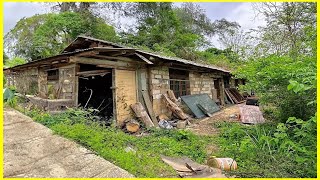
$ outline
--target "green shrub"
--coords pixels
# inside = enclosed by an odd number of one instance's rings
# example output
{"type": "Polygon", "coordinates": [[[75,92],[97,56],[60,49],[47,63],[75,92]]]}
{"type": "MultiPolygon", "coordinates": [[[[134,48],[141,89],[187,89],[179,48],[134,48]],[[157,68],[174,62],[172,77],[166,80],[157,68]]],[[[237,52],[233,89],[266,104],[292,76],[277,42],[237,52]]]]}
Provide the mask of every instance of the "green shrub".
{"type": "Polygon", "coordinates": [[[220,124],[221,133],[217,141],[221,148],[217,156],[234,158],[237,162],[239,169],[231,173],[243,177],[316,177],[316,117],[313,117],[306,121],[292,117],[288,119],[286,123],[272,124],[274,123],[252,126],[246,126],[236,123],[228,123],[220,124]]]}

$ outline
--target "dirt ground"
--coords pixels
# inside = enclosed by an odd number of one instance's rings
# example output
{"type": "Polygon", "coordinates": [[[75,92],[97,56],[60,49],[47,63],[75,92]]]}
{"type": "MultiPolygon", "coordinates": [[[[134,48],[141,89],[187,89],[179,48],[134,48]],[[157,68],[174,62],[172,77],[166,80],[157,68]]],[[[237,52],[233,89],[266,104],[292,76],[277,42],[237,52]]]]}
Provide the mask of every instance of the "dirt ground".
{"type": "Polygon", "coordinates": [[[191,122],[191,124],[187,129],[192,131],[193,132],[198,135],[216,135],[218,132],[218,130],[212,125],[216,122],[226,121],[233,122],[239,122],[238,118],[240,111],[238,105],[229,105],[226,107],[215,113],[214,113],[212,117],[208,117],[201,119],[193,119],[189,122],[191,122]]]}

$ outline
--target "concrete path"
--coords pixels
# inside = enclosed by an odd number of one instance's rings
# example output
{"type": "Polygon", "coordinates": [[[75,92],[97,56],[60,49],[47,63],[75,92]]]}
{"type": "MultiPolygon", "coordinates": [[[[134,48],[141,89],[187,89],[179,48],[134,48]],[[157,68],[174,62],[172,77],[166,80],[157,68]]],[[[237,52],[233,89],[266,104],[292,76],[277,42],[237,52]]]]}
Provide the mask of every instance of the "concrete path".
{"type": "Polygon", "coordinates": [[[4,111],[4,177],[54,177],[58,178],[63,177],[82,177],[87,178],[91,177],[112,178],[125,178],[134,177],[133,175],[98,156],[86,149],[69,140],[53,134],[51,130],[40,124],[35,122],[30,118],[15,110],[6,108],[4,111]]]}

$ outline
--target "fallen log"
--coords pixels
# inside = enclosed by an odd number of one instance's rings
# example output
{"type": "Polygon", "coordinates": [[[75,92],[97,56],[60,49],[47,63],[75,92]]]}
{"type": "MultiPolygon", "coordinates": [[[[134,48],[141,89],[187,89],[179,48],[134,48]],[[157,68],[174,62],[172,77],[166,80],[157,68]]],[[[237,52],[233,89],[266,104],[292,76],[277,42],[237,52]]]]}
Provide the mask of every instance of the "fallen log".
{"type": "Polygon", "coordinates": [[[131,119],[125,122],[125,126],[127,131],[133,133],[137,132],[139,130],[140,126],[139,122],[135,121],[137,120],[131,119]]]}
{"type": "Polygon", "coordinates": [[[135,114],[137,118],[138,118],[144,123],[147,128],[154,127],[154,125],[150,118],[148,114],[140,102],[138,102],[136,103],[131,105],[131,107],[135,114]]]}
{"type": "Polygon", "coordinates": [[[174,94],[172,90],[168,90],[167,93],[169,98],[173,103],[177,103],[178,100],[177,99],[174,94]]]}
{"type": "Polygon", "coordinates": [[[180,119],[183,120],[187,119],[189,117],[180,109],[182,108],[180,108],[167,97],[167,95],[163,94],[162,95],[164,98],[166,105],[174,114],[175,115],[180,119]]]}

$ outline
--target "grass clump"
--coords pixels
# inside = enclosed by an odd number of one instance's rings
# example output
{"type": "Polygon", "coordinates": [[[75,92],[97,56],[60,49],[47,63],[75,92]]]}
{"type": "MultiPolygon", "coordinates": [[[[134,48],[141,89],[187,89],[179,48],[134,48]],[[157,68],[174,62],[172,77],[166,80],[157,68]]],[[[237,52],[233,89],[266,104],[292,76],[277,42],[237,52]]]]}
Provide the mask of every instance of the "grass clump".
{"type": "Polygon", "coordinates": [[[173,130],[153,129],[149,130],[148,135],[139,137],[127,134],[118,129],[104,126],[93,118],[90,112],[78,109],[70,109],[62,114],[52,115],[37,111],[30,111],[26,113],[40,123],[41,123],[48,127],[58,134],[73,140],[96,152],[99,155],[124,169],[138,177],[178,177],[175,171],[161,160],[160,155],[163,155],[177,157],[186,156],[200,163],[203,163],[206,157],[206,145],[210,142],[208,138],[201,138],[188,131],[182,130],[173,130]],[[129,151],[125,151],[127,147],[131,147],[133,150],[129,151]]]}

